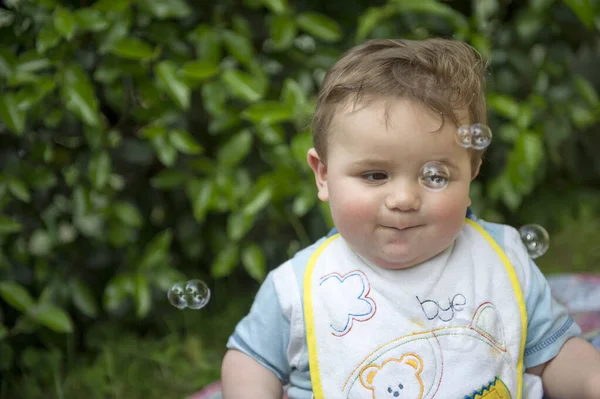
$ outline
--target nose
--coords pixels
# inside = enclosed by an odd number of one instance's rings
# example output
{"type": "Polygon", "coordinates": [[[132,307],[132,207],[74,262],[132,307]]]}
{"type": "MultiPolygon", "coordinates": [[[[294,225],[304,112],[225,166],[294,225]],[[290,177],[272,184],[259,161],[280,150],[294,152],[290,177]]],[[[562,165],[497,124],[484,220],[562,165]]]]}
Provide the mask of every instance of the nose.
{"type": "Polygon", "coordinates": [[[421,205],[421,201],[419,185],[417,183],[413,184],[409,182],[399,182],[389,186],[393,189],[387,194],[385,201],[385,206],[390,210],[398,210],[406,212],[419,210],[421,205]]]}

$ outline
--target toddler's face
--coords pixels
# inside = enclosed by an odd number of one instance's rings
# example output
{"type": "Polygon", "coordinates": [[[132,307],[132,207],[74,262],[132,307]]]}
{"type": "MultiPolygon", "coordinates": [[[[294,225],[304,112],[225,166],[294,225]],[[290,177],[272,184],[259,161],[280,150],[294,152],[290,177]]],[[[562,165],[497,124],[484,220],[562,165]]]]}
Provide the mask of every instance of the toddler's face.
{"type": "Polygon", "coordinates": [[[308,160],[316,175],[319,197],[322,201],[329,201],[333,220],[340,233],[352,248],[368,260],[386,269],[401,269],[410,267],[436,256],[451,245],[459,233],[464,222],[466,210],[470,204],[469,189],[472,176],[468,151],[454,142],[457,129],[450,120],[439,130],[443,118],[421,104],[403,99],[393,99],[389,103],[387,124],[385,116],[386,102],[380,101],[352,111],[351,107],[341,110],[332,121],[328,145],[327,164],[322,164],[314,150],[309,151],[308,160]]]}

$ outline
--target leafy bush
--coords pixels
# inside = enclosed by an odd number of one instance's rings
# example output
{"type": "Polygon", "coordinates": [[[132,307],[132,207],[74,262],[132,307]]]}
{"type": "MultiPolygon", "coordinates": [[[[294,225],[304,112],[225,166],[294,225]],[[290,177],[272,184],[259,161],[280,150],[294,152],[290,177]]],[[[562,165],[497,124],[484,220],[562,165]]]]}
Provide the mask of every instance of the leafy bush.
{"type": "MultiPolygon", "coordinates": [[[[319,83],[328,67],[351,45],[372,37],[423,38],[440,35],[468,41],[491,60],[488,95],[494,142],[472,194],[477,213],[488,219],[513,223],[539,222],[556,232],[578,215],[580,202],[586,202],[586,221],[599,220],[600,156],[598,84],[600,10],[594,2],[539,0],[529,2],[404,0],[341,2],[265,0],[186,2],[182,0],[107,0],[74,2],[10,0],[0,12],[0,296],[0,366],[3,384],[0,395],[11,395],[37,378],[42,395],[47,384],[58,395],[75,395],[72,378],[46,372],[32,375],[32,352],[51,364],[68,364],[85,381],[74,354],[90,353],[92,371],[102,355],[102,347],[90,342],[90,332],[105,325],[123,332],[124,337],[150,330],[157,337],[172,334],[162,324],[175,310],[166,303],[166,291],[176,282],[194,277],[210,282],[214,292],[205,322],[226,326],[208,341],[222,345],[235,320],[249,305],[253,292],[268,270],[330,227],[326,205],[317,204],[315,187],[304,157],[311,144],[309,121],[319,83]],[[220,313],[229,302],[236,304],[224,322],[220,313]]],[[[205,337],[209,328],[187,331],[205,337]]]]}

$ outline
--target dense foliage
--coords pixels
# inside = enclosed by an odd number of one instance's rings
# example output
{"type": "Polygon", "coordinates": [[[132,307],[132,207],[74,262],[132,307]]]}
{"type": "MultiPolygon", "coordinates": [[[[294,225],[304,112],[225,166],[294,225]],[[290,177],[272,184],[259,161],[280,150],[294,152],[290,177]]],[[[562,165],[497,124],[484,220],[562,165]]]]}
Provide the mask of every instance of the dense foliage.
{"type": "Polygon", "coordinates": [[[309,121],[319,83],[327,69],[345,49],[368,38],[445,36],[467,41],[489,58],[488,97],[494,141],[472,194],[476,211],[489,220],[513,223],[539,222],[558,237],[542,262],[550,270],[591,269],[600,259],[597,230],[600,226],[600,105],[596,91],[600,85],[600,4],[591,0],[470,1],[400,0],[377,1],[257,0],[102,0],[96,1],[6,0],[0,16],[0,397],[182,397],[218,376],[219,354],[233,324],[249,305],[258,281],[290,254],[324,233],[330,224],[325,206],[317,203],[314,183],[304,158],[310,141],[309,121]],[[213,299],[206,310],[182,313],[169,306],[165,293],[173,283],[191,278],[205,279],[213,290],[213,299]]]}

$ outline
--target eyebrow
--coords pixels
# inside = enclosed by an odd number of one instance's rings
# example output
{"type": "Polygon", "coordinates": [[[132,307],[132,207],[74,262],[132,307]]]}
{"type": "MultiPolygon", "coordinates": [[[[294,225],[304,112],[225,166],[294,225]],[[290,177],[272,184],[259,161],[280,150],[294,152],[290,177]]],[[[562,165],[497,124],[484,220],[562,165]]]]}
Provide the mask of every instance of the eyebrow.
{"type": "Polygon", "coordinates": [[[363,158],[365,159],[360,159],[353,162],[352,161],[352,165],[357,166],[362,166],[381,165],[387,165],[391,163],[387,160],[386,159],[370,158],[363,158]]]}
{"type": "Polygon", "coordinates": [[[431,160],[434,161],[440,162],[444,164],[453,169],[457,170],[459,169],[457,165],[449,158],[445,157],[440,157],[442,158],[435,158],[431,160]]]}
{"type": "MultiPolygon", "coordinates": [[[[357,166],[385,166],[390,164],[391,162],[385,159],[371,158],[363,158],[365,159],[360,159],[353,162],[352,161],[352,165],[357,166]]],[[[431,159],[423,164],[424,166],[428,162],[434,162],[436,161],[444,164],[452,169],[457,170],[459,169],[457,165],[450,158],[444,157],[436,158],[438,157],[432,157],[431,159]]]]}

